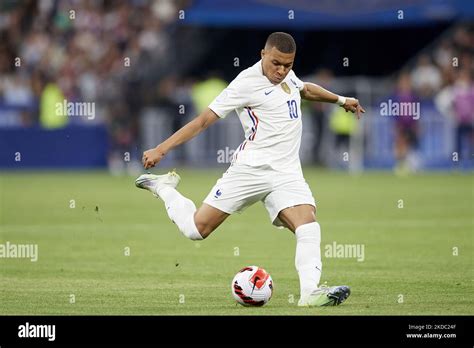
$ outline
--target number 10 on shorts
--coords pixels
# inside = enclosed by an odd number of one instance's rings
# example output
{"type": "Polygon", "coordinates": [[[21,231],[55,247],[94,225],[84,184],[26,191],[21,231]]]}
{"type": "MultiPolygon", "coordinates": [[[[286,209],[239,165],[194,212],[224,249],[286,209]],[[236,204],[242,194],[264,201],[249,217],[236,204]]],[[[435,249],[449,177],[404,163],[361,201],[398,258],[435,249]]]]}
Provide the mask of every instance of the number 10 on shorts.
{"type": "Polygon", "coordinates": [[[289,110],[290,119],[294,119],[298,118],[298,115],[297,104],[296,100],[291,100],[287,101],[287,102],[289,110]]]}

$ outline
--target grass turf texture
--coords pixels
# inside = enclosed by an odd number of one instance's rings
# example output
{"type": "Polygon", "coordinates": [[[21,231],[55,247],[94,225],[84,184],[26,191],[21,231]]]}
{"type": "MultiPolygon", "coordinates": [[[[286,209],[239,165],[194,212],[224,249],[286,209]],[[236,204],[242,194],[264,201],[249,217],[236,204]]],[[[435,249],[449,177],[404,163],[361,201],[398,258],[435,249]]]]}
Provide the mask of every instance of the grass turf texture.
{"type": "MultiPolygon", "coordinates": [[[[205,241],[193,242],[185,238],[168,219],[163,204],[148,192],[136,189],[133,177],[112,177],[105,173],[75,172],[40,173],[12,172],[0,175],[0,243],[38,243],[39,257],[37,263],[26,259],[0,258],[0,314],[55,314],[248,315],[369,315],[472,314],[473,196],[473,176],[462,174],[423,174],[400,178],[388,173],[368,173],[358,176],[306,168],[305,175],[318,203],[318,219],[322,227],[323,280],[330,285],[351,285],[352,294],[346,303],[337,307],[297,308],[299,284],[294,265],[295,239],[291,232],[272,227],[265,208],[259,203],[246,210],[243,214],[231,216],[205,241]],[[273,277],[275,290],[272,300],[263,308],[245,308],[235,303],[231,295],[230,282],[237,271],[246,265],[257,265],[265,268],[273,277]],[[365,260],[359,263],[355,258],[325,258],[325,246],[334,242],[341,244],[364,244],[365,260]],[[130,248],[130,256],[125,255],[126,247],[130,248]],[[75,295],[75,303],[70,303],[71,295],[75,295]],[[403,208],[399,208],[399,200],[403,200],[403,208]],[[455,247],[459,255],[452,255],[455,247]],[[73,199],[76,208],[70,208],[73,199]]],[[[179,190],[199,204],[223,171],[178,170],[182,178],[179,190]]]]}

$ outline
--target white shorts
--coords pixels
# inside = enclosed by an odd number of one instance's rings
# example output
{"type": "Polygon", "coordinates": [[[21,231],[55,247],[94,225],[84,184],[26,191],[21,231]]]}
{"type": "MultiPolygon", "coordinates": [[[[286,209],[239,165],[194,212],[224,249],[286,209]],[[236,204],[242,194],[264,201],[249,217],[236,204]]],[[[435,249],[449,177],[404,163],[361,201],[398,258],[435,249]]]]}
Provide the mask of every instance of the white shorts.
{"type": "Polygon", "coordinates": [[[302,174],[298,172],[290,174],[278,172],[268,167],[253,167],[245,165],[233,165],[229,168],[217,182],[203,202],[224,212],[229,214],[240,213],[248,207],[258,201],[262,201],[268,212],[272,223],[276,226],[285,226],[278,217],[279,212],[286,208],[303,204],[307,204],[317,207],[311,191],[302,174]]]}

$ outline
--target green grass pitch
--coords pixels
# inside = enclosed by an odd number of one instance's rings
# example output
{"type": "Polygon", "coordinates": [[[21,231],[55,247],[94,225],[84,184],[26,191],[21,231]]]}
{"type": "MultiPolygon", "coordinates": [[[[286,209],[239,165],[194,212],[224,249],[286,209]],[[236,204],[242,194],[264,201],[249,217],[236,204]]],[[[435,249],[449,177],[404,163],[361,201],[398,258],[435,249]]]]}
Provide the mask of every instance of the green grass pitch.
{"type": "MultiPolygon", "coordinates": [[[[350,285],[353,293],[344,304],[336,307],[297,308],[299,284],[294,265],[295,241],[292,232],[272,228],[265,208],[259,203],[229,218],[206,241],[194,242],[186,239],[168,219],[162,202],[147,192],[134,188],[134,177],[113,177],[103,172],[9,172],[0,175],[0,243],[38,244],[39,256],[37,263],[26,259],[0,258],[0,315],[99,315],[372,315],[438,315],[473,314],[473,178],[471,174],[436,173],[397,177],[389,173],[368,172],[359,176],[307,168],[304,174],[318,203],[317,216],[322,228],[323,280],[330,285],[350,285]],[[273,277],[275,291],[272,300],[262,308],[246,308],[236,304],[231,296],[230,283],[235,273],[246,265],[257,265],[265,268],[273,277]],[[364,260],[359,262],[356,258],[331,258],[325,256],[325,246],[334,243],[364,245],[364,260]]],[[[223,170],[178,170],[182,178],[179,190],[199,205],[223,170]]]]}

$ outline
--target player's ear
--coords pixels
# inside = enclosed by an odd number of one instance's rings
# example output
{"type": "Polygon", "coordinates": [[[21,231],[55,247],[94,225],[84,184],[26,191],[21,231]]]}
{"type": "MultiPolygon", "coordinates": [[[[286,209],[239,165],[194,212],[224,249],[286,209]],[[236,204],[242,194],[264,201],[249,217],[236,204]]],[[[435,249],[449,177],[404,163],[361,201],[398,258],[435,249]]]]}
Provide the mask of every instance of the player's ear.
{"type": "Polygon", "coordinates": [[[265,54],[265,49],[262,49],[261,52],[261,57],[263,60],[263,58],[265,54]]]}

